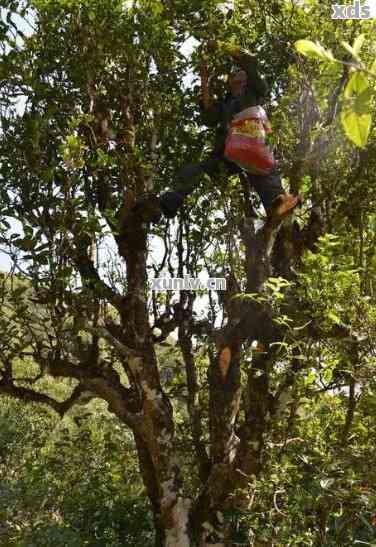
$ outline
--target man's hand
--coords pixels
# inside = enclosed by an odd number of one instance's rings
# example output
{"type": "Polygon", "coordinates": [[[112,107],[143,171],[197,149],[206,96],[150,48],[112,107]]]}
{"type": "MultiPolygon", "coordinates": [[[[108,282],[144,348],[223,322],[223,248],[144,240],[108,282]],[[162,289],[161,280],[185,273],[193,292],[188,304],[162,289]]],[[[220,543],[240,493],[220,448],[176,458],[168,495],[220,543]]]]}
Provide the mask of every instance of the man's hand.
{"type": "Polygon", "coordinates": [[[217,40],[209,40],[206,45],[208,52],[218,51],[226,55],[229,55],[236,59],[243,54],[247,54],[248,58],[249,57],[257,58],[256,54],[248,51],[243,50],[241,47],[234,44],[229,43],[217,40]]]}

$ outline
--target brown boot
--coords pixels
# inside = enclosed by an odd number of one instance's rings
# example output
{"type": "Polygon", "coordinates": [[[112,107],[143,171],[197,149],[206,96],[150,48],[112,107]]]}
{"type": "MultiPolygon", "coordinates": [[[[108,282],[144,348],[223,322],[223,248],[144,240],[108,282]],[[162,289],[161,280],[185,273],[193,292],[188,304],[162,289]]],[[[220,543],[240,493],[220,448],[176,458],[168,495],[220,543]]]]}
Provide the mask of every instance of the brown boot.
{"type": "Polygon", "coordinates": [[[271,207],[267,211],[267,215],[269,219],[281,220],[290,214],[291,214],[295,207],[300,204],[302,200],[300,195],[295,196],[291,194],[281,194],[274,200],[271,207]]]}

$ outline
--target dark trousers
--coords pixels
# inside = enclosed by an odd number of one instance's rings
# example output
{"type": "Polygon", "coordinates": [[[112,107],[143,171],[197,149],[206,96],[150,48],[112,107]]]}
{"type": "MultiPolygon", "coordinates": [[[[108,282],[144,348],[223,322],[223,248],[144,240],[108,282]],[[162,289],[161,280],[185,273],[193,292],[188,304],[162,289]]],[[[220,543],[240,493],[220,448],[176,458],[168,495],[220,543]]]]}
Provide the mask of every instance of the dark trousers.
{"type": "MultiPolygon", "coordinates": [[[[242,170],[235,164],[227,160],[221,155],[213,155],[206,160],[196,164],[189,164],[184,166],[178,173],[174,190],[186,196],[192,193],[198,185],[203,174],[205,173],[211,177],[220,173],[223,169],[229,174],[240,174],[242,170]]],[[[266,210],[270,208],[274,199],[279,195],[285,193],[281,183],[281,176],[275,168],[269,175],[257,175],[249,174],[243,171],[249,182],[259,196],[263,205],[266,210]]]]}

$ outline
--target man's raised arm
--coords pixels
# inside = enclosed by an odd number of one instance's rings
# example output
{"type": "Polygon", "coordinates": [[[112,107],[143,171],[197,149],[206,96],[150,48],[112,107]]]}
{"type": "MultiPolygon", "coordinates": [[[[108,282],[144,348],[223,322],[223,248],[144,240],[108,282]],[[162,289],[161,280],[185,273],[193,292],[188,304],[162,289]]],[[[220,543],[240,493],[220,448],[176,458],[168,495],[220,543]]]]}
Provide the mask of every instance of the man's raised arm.
{"type": "Polygon", "coordinates": [[[201,66],[200,72],[201,80],[201,98],[199,103],[201,111],[201,117],[205,125],[212,127],[217,125],[221,120],[221,116],[222,112],[221,105],[219,101],[213,101],[210,96],[208,79],[208,70],[207,65],[204,61],[201,66]]]}
{"type": "Polygon", "coordinates": [[[227,55],[231,56],[240,67],[247,72],[249,84],[253,87],[256,93],[260,97],[266,97],[269,91],[266,83],[259,73],[257,59],[255,55],[245,50],[238,46],[219,41],[211,41],[208,45],[210,49],[216,49],[227,55]]]}

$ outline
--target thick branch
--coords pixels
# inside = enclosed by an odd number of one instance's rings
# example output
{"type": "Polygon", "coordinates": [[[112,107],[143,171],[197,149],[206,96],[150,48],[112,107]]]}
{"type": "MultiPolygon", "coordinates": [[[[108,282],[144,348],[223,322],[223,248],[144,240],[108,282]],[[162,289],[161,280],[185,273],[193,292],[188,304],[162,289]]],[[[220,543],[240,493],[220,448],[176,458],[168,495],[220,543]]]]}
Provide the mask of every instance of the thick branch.
{"type": "Polygon", "coordinates": [[[345,422],[342,433],[342,442],[344,445],[348,443],[347,442],[349,436],[353,421],[357,402],[356,400],[355,389],[356,384],[355,380],[352,376],[349,381],[349,394],[348,405],[345,422]]]}
{"type": "Polygon", "coordinates": [[[98,336],[106,340],[117,352],[121,356],[126,358],[131,357],[139,357],[143,355],[141,351],[131,348],[119,340],[114,336],[103,326],[93,327],[89,325],[85,325],[84,330],[86,330],[93,334],[98,336]]]}
{"type": "Polygon", "coordinates": [[[83,386],[80,384],[74,389],[70,397],[66,400],[62,402],[57,401],[53,398],[45,394],[37,392],[31,389],[17,386],[15,386],[13,382],[3,381],[0,384],[0,393],[5,394],[11,397],[27,402],[32,402],[46,405],[53,409],[62,417],[78,400],[84,390],[83,386]]]}
{"type": "Polygon", "coordinates": [[[55,378],[72,378],[77,379],[85,390],[92,392],[109,403],[109,409],[131,427],[135,427],[138,423],[138,413],[140,406],[140,402],[138,397],[134,390],[124,387],[121,383],[118,373],[113,368],[76,365],[71,363],[63,359],[59,356],[53,356],[51,353],[46,359],[39,355],[37,359],[48,373],[55,378]]]}
{"type": "Polygon", "coordinates": [[[188,411],[191,423],[192,436],[195,449],[199,464],[199,471],[202,482],[206,482],[209,472],[210,464],[203,439],[203,435],[201,419],[201,411],[199,403],[199,385],[197,377],[196,368],[192,351],[192,344],[191,335],[184,332],[184,328],[182,325],[179,330],[179,343],[182,353],[185,365],[187,378],[188,398],[188,411]]]}
{"type": "Polygon", "coordinates": [[[331,126],[336,116],[340,96],[343,89],[347,81],[349,72],[349,66],[344,64],[341,78],[336,87],[329,102],[325,121],[323,126],[331,126]]]}
{"type": "Polygon", "coordinates": [[[110,287],[103,281],[89,256],[87,250],[91,243],[90,237],[86,235],[75,236],[75,248],[72,252],[72,257],[82,279],[83,284],[92,290],[100,298],[105,299],[111,303],[116,309],[121,310],[122,300],[121,296],[110,287]]]}

